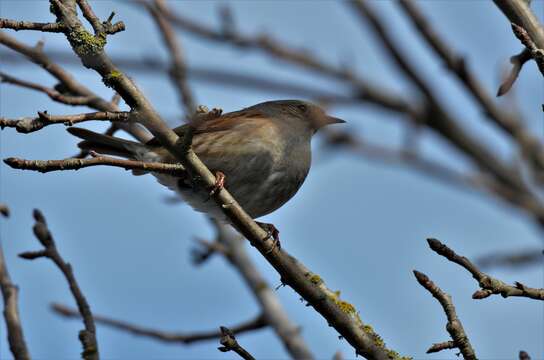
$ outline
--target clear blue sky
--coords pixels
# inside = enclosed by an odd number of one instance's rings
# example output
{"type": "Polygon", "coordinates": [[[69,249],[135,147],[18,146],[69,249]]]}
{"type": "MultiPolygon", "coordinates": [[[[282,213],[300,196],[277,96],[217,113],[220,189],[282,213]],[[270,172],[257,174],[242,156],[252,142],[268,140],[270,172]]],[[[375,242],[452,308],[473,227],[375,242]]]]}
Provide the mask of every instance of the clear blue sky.
{"type": "MultiPolygon", "coordinates": [[[[425,237],[437,237],[462,254],[473,257],[494,251],[542,246],[542,235],[524,215],[489,198],[454,189],[405,170],[363,161],[345,152],[325,153],[314,143],[314,165],[302,189],[286,206],[264,219],[280,228],[283,247],[324,278],[330,288],[341,290],[343,297],[357,307],[363,320],[371,324],[391,348],[417,359],[455,358],[453,351],[429,356],[424,352],[431,343],[448,340],[442,308],[413,278],[412,269],[423,271],[453,297],[458,313],[480,359],[513,359],[521,348],[540,360],[544,351],[544,311],[542,303],[525,299],[493,297],[477,302],[470,298],[477,285],[467,272],[428,250],[425,237]]],[[[83,327],[79,321],[61,319],[48,309],[52,301],[74,305],[65,281],[51,262],[43,259],[31,262],[19,259],[16,254],[41,247],[32,235],[32,209],[37,207],[44,211],[61,252],[71,264],[94,312],[154,328],[176,331],[206,330],[252,318],[260,310],[234,270],[218,256],[199,268],[189,262],[194,237],[210,238],[213,234],[203,215],[182,204],[172,205],[164,201],[171,194],[150,176],[134,177],[121,169],[91,168],[75,172],[41,174],[17,171],[0,164],[0,201],[11,206],[12,218],[0,221],[0,236],[13,281],[20,285],[20,308],[27,342],[35,359],[77,359],[81,350],[76,334],[83,327]]],[[[362,26],[343,3],[331,1],[240,1],[230,3],[240,31],[254,34],[264,30],[294,46],[306,47],[329,62],[351,64],[361,75],[410,96],[411,90],[374,40],[370,29],[362,26]]],[[[500,82],[500,72],[521,46],[512,34],[508,22],[490,1],[450,1],[419,2],[435,26],[455,50],[466,55],[470,66],[477,71],[489,91],[495,92],[500,82]]],[[[388,17],[387,26],[420,69],[424,70],[441,100],[464,121],[464,125],[509,159],[506,142],[486,126],[473,103],[423,45],[392,1],[373,2],[380,14],[388,17]]],[[[287,80],[335,91],[338,85],[256,53],[241,52],[186,35],[181,37],[189,64],[235,70],[287,80]]],[[[98,341],[104,359],[234,359],[236,355],[219,352],[215,341],[186,346],[168,345],[98,326],[98,341]]],[[[109,38],[106,50],[112,55],[126,54],[135,58],[167,58],[154,24],[140,8],[120,2],[94,1],[93,8],[104,19],[114,9],[128,30],[109,38]]],[[[2,158],[14,156],[36,159],[62,158],[76,153],[76,139],[67,134],[62,126],[52,127],[25,136],[7,128],[0,133],[2,158]]],[[[355,353],[312,309],[304,306],[293,291],[284,287],[276,292],[293,320],[302,327],[303,336],[319,359],[330,359],[338,349],[349,359],[355,353]]],[[[398,119],[368,107],[334,107],[330,112],[347,120],[349,129],[386,145],[399,143],[398,119]]],[[[39,109],[55,114],[84,112],[84,108],[71,108],[53,103],[42,94],[3,84],[0,88],[0,113],[6,117],[32,116],[39,109]]],[[[542,79],[533,63],[527,64],[513,90],[530,129],[542,137],[542,79]]],[[[198,103],[231,111],[262,101],[286,97],[193,82],[198,103]]],[[[167,119],[181,114],[176,95],[165,76],[134,74],[135,81],[167,119]]],[[[52,21],[46,1],[0,1],[1,17],[21,20],[52,21]]],[[[237,339],[259,359],[281,359],[287,356],[271,330],[262,330],[237,339]]],[[[176,1],[170,4],[182,13],[216,25],[218,2],[176,1]]],[[[536,287],[544,286],[542,268],[535,267],[513,273],[496,269],[493,274],[510,283],[517,280],[536,287]]],[[[8,31],[28,45],[45,38],[46,50],[68,49],[63,35],[8,31]]],[[[33,64],[25,67],[1,64],[2,71],[51,86],[53,78],[33,64]]],[[[423,144],[429,156],[444,159],[461,168],[464,162],[432,135],[423,144]]],[[[77,78],[105,97],[111,96],[94,71],[71,67],[77,78]]],[[[251,247],[247,249],[272,287],[279,284],[279,276],[251,247]]],[[[0,358],[9,359],[3,321],[0,325],[0,358]]],[[[544,14],[543,1],[532,0],[536,14],[544,14]]],[[[85,124],[90,129],[105,129],[103,124],[85,124]]]]}

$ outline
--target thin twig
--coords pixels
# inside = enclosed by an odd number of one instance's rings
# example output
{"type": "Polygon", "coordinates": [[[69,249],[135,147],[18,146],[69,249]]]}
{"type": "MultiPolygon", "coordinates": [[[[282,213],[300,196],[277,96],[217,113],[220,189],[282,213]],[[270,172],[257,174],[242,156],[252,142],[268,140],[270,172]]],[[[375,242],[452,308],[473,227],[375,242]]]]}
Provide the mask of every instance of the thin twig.
{"type": "Polygon", "coordinates": [[[91,309],[78,284],[70,264],[64,261],[57,249],[55,242],[43,215],[39,210],[35,209],[33,215],[36,222],[33,228],[34,234],[44,248],[43,250],[21,253],[19,256],[25,259],[32,260],[43,257],[50,258],[63,274],[67,281],[71,292],[76,302],[84,324],[85,329],[80,331],[79,338],[83,347],[82,357],[87,360],[99,360],[98,345],[96,339],[96,330],[91,309]]]}
{"type": "Polygon", "coordinates": [[[46,112],[42,112],[38,111],[38,117],[32,118],[28,117],[17,119],[7,119],[0,116],[0,128],[9,127],[15,128],[19,133],[30,133],[41,129],[49,125],[56,124],[62,124],[66,126],[71,126],[77,123],[88,121],[95,121],[128,122],[130,116],[130,112],[98,112],[68,115],[50,115],[46,112]]]}
{"type": "Polygon", "coordinates": [[[150,162],[122,159],[98,155],[87,159],[80,159],[72,158],[61,160],[27,160],[13,157],[2,160],[9,166],[16,169],[37,171],[43,173],[54,171],[79,170],[80,169],[93,166],[106,166],[119,167],[128,170],[142,170],[148,172],[153,172],[164,173],[179,176],[187,176],[183,166],[179,164],[175,164],[150,162]]]}
{"type": "Polygon", "coordinates": [[[450,340],[451,341],[449,341],[438,343],[433,344],[426,352],[427,353],[432,353],[439,352],[443,350],[445,350],[457,348],[455,342],[450,340]]]}
{"type": "Polygon", "coordinates": [[[19,21],[7,19],[0,19],[0,28],[11,29],[16,31],[23,30],[34,30],[42,32],[52,32],[57,33],[64,32],[65,28],[63,24],[55,23],[46,23],[23,21],[19,21]]]}
{"type": "Polygon", "coordinates": [[[436,298],[443,308],[448,320],[446,328],[455,343],[455,347],[459,348],[465,360],[476,360],[477,358],[470,342],[456,313],[454,305],[450,296],[444,292],[436,285],[424,274],[414,269],[414,274],[418,282],[436,298]]]}
{"type": "MultiPolygon", "coordinates": [[[[190,333],[186,333],[168,332],[144,327],[136,325],[123,321],[114,319],[100,315],[93,315],[95,323],[115,328],[119,330],[165,342],[189,344],[202,341],[219,339],[221,335],[220,331],[206,331],[190,333]]],[[[265,328],[267,324],[262,314],[252,319],[231,327],[232,331],[236,334],[239,334],[265,328]]],[[[68,318],[80,318],[81,316],[77,310],[61,304],[54,303],[50,305],[54,312],[68,318]]]]}
{"type": "MultiPolygon", "coordinates": [[[[12,283],[5,260],[2,248],[0,245],[0,289],[2,294],[4,305],[3,313],[6,325],[7,338],[11,352],[15,360],[28,360],[31,358],[25,341],[18,308],[18,287],[12,283]]],[[[7,218],[9,214],[9,208],[4,204],[0,204],[0,213],[7,218]]]]}
{"type": "Polygon", "coordinates": [[[544,289],[530,288],[518,282],[516,282],[514,286],[506,284],[502,281],[482,272],[469,260],[465,257],[458,255],[450,248],[436,239],[429,238],[431,239],[427,239],[430,248],[438,254],[461,266],[471,273],[473,277],[479,284],[481,290],[476,291],[473,295],[473,299],[482,299],[494,294],[499,294],[505,298],[510,296],[521,297],[525,297],[538,300],[544,300],[544,289]]]}
{"type": "Polygon", "coordinates": [[[84,105],[88,105],[94,100],[92,96],[76,96],[63,94],[54,89],[35,83],[13,77],[4,73],[0,72],[0,82],[7,83],[18,86],[42,92],[49,96],[53,100],[64,104],[77,106],[84,105]]]}
{"type": "Polygon", "coordinates": [[[170,11],[164,1],[160,0],[155,0],[153,4],[144,0],[145,5],[158,26],[163,40],[170,54],[171,62],[169,72],[172,82],[175,87],[180,98],[180,102],[183,106],[187,116],[193,114],[196,108],[193,94],[187,80],[187,70],[185,58],[181,45],[170,23],[164,15],[170,11]]]}
{"type": "Polygon", "coordinates": [[[527,249],[496,252],[480,256],[475,261],[475,263],[479,268],[488,269],[493,267],[521,268],[533,265],[538,265],[542,266],[544,262],[544,254],[542,248],[529,248],[527,249]]]}
{"type": "Polygon", "coordinates": [[[538,48],[533,41],[526,30],[522,27],[514,23],[511,24],[514,35],[520,40],[520,41],[530,52],[531,56],[536,63],[543,76],[544,74],[544,49],[538,48]]]}
{"type": "Polygon", "coordinates": [[[243,360],[256,360],[250,353],[240,346],[235,337],[233,332],[229,329],[223,326],[220,327],[221,335],[220,342],[222,346],[217,349],[222,352],[235,351],[243,360]]]}

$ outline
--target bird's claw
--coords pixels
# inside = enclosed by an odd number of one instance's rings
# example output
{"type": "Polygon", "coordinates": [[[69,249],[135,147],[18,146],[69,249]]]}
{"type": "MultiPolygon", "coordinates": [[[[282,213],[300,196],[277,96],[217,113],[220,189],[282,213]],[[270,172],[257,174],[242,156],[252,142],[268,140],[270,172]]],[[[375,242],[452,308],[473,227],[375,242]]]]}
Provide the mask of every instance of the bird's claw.
{"type": "Polygon", "coordinates": [[[210,197],[217,193],[218,192],[222,189],[223,189],[225,182],[225,174],[220,171],[218,171],[214,174],[216,178],[215,183],[211,190],[209,194],[210,197]]]}
{"type": "Polygon", "coordinates": [[[279,251],[281,248],[281,244],[279,238],[279,230],[273,225],[274,224],[257,222],[257,223],[261,228],[267,232],[267,236],[262,240],[267,241],[270,239],[273,241],[272,246],[267,252],[268,253],[272,252],[274,248],[278,248],[279,251]]]}

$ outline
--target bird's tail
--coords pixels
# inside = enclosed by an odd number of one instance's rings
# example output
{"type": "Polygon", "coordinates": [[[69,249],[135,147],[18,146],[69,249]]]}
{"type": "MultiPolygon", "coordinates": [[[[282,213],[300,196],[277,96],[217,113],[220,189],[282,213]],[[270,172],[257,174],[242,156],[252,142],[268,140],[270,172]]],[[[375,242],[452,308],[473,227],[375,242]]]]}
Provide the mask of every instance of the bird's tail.
{"type": "Polygon", "coordinates": [[[107,135],[97,133],[83,128],[70,127],[66,130],[71,134],[84,140],[78,144],[78,147],[84,150],[90,150],[95,151],[98,153],[123,157],[128,159],[143,160],[144,156],[150,151],[149,147],[143,144],[107,135]]]}

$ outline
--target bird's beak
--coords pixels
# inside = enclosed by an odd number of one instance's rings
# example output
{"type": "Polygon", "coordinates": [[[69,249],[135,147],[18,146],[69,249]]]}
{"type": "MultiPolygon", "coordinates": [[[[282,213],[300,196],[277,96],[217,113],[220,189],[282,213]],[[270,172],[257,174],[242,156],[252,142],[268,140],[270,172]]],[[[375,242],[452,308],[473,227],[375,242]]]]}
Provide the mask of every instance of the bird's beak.
{"type": "Polygon", "coordinates": [[[346,121],[335,117],[329,116],[326,117],[325,125],[335,124],[340,123],[346,123],[346,121]]]}

